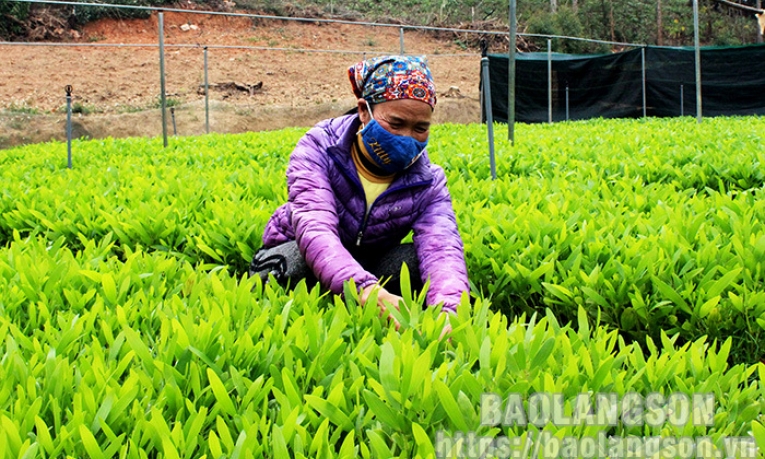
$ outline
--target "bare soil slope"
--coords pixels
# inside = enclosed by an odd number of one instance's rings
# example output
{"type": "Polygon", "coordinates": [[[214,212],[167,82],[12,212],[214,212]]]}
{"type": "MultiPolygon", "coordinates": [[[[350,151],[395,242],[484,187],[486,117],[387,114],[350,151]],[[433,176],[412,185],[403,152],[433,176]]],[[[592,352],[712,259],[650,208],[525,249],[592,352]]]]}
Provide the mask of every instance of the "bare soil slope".
{"type": "MultiPolygon", "coordinates": [[[[180,13],[165,13],[166,91],[175,114],[168,113],[168,130],[183,135],[201,134],[206,131],[204,95],[204,46],[208,46],[208,72],[210,85],[210,129],[214,132],[238,132],[313,125],[317,120],[341,114],[355,105],[345,71],[353,62],[380,53],[398,53],[400,49],[399,29],[346,24],[306,23],[180,13]]],[[[156,15],[146,20],[103,20],[88,25],[79,37],[55,46],[0,46],[3,64],[0,68],[0,147],[65,138],[65,85],[72,85],[75,110],[75,137],[161,136],[161,113],[159,109],[160,79],[158,41],[158,20],[156,15]]],[[[427,55],[440,94],[435,116],[437,122],[479,122],[478,82],[480,55],[460,48],[451,40],[437,39],[426,33],[408,31],[404,36],[405,53],[427,55]]]]}

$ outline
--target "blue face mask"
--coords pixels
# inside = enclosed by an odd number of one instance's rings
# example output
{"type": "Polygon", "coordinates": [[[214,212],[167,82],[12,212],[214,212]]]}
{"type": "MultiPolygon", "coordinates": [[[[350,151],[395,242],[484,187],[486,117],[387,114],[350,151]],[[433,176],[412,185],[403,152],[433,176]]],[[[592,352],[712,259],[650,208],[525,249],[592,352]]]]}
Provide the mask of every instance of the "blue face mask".
{"type": "Polygon", "coordinates": [[[388,174],[398,173],[406,169],[416,162],[422,154],[428,142],[421,142],[411,137],[393,134],[389,132],[378,123],[374,118],[368,104],[367,104],[371,119],[361,132],[362,141],[374,164],[388,174]]]}

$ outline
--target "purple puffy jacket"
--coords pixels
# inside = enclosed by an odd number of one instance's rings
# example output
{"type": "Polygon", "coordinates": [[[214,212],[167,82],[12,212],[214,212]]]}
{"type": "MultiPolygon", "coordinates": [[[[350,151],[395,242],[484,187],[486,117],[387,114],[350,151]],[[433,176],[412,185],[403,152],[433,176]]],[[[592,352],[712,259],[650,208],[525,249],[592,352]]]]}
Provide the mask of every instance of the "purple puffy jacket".
{"type": "Polygon", "coordinates": [[[372,247],[376,250],[385,250],[396,246],[412,229],[414,246],[418,257],[423,282],[431,278],[426,303],[433,305],[443,302],[445,311],[454,312],[462,294],[469,289],[463,247],[442,168],[430,162],[426,153],[412,166],[395,178],[390,186],[373,204],[365,222],[366,204],[365,194],[350,153],[360,122],[357,115],[349,115],[320,122],[299,141],[291,156],[287,170],[288,202],[277,209],[266,226],[263,237],[264,247],[273,247],[295,239],[302,254],[321,284],[338,294],[342,292],[344,282],[352,278],[359,289],[378,282],[377,278],[362,268],[349,251],[372,247]]]}

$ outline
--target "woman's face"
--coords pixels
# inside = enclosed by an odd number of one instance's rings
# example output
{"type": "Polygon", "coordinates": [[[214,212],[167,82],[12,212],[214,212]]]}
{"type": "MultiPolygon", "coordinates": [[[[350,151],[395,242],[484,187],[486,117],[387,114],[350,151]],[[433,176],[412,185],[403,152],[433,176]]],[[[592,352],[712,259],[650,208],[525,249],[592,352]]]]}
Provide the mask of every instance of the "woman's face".
{"type": "MultiPolygon", "coordinates": [[[[411,137],[420,142],[424,142],[428,139],[433,110],[427,103],[413,99],[401,99],[375,104],[373,110],[374,118],[384,129],[393,134],[411,137]]],[[[358,108],[361,122],[366,125],[371,119],[365,99],[358,99],[358,108]]]]}

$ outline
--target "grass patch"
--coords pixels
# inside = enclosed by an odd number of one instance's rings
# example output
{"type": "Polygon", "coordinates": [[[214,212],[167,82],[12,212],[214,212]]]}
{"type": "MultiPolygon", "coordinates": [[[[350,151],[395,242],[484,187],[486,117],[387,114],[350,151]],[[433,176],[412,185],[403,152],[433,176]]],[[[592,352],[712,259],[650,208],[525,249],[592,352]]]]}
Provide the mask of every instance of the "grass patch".
{"type": "Polygon", "coordinates": [[[30,106],[25,102],[19,103],[13,102],[3,110],[8,114],[15,115],[35,115],[40,113],[39,109],[30,106]]]}

